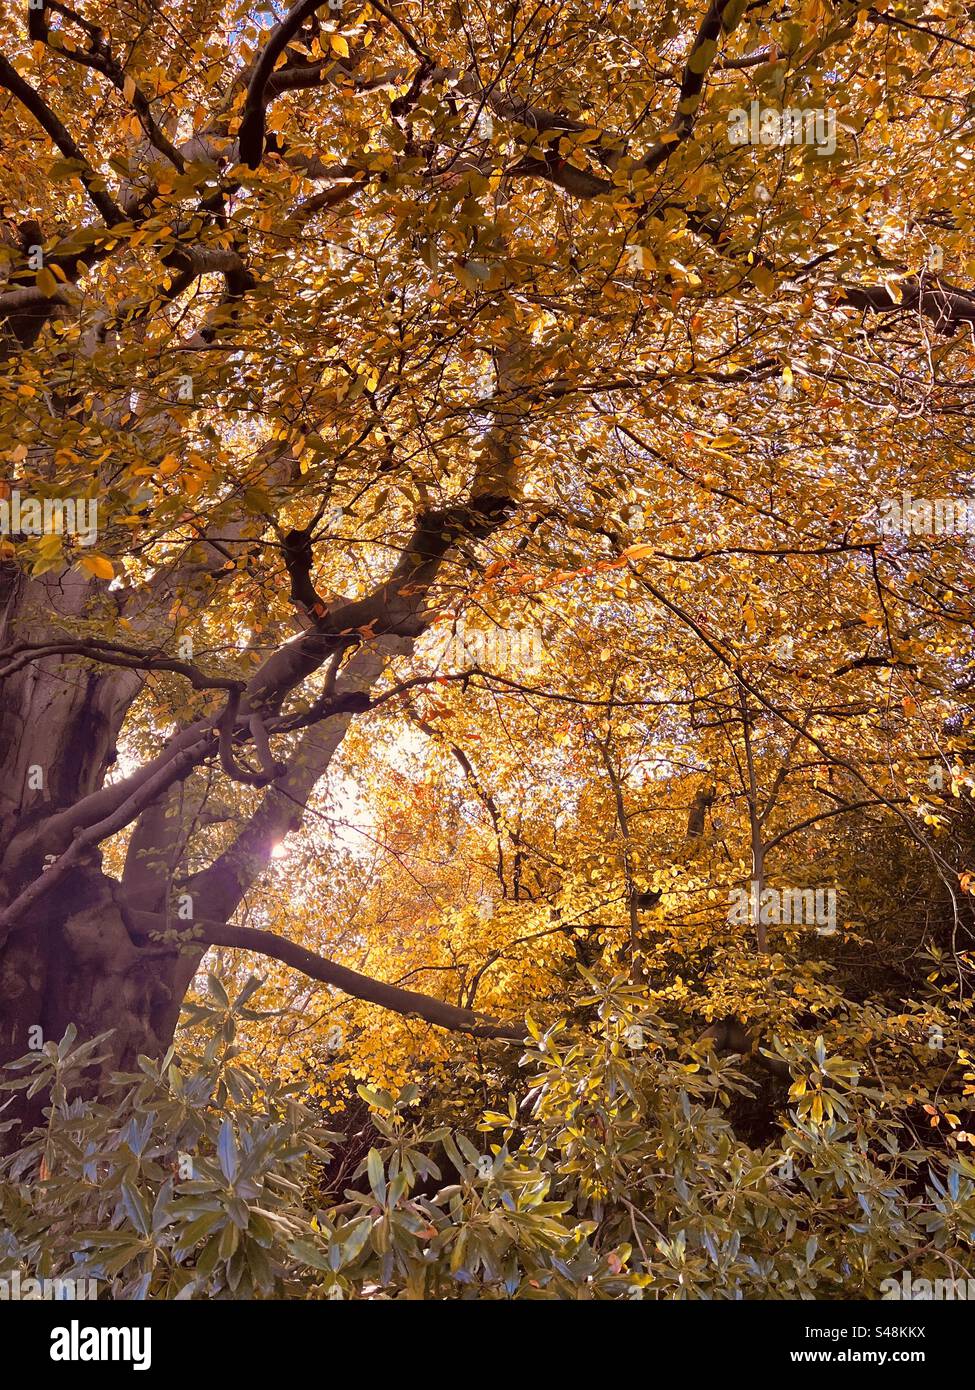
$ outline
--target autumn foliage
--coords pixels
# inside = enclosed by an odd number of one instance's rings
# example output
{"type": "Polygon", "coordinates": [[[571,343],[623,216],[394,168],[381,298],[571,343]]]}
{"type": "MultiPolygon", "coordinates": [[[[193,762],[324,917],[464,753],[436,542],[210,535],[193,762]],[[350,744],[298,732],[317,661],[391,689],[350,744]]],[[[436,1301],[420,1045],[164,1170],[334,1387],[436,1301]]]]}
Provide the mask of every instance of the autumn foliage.
{"type": "Polygon", "coordinates": [[[119,1295],[451,1298],[879,1297],[885,1277],[975,1271],[973,652],[975,281],[971,199],[975,25],[961,0],[489,3],[48,0],[0,16],[0,1062],[13,1064],[0,1198],[0,1263],[63,1272],[86,1235],[85,1267],[119,1295]]]}

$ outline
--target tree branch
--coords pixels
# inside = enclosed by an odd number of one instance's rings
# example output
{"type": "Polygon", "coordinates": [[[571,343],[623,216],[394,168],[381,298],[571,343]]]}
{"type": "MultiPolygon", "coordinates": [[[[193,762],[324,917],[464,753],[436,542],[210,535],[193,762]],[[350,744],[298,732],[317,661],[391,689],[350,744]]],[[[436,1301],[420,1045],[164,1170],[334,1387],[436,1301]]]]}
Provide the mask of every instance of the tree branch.
{"type": "Polygon", "coordinates": [[[108,226],[113,226],[125,220],[122,212],[101,185],[102,179],[91,166],[65,126],[35,90],[24,80],[8,60],[0,53],[0,85],[12,93],[38,122],[64,156],[78,164],[78,174],[92,202],[108,226]]]}
{"type": "Polygon", "coordinates": [[[277,60],[308,18],[325,4],[327,0],[299,0],[273,30],[253,71],[249,84],[238,135],[240,160],[252,169],[257,169],[262,162],[265,146],[265,110],[267,99],[267,88],[277,60]]]}
{"type": "MultiPolygon", "coordinates": [[[[230,925],[202,918],[194,923],[194,933],[186,943],[198,948],[214,945],[251,951],[279,961],[311,978],[333,986],[350,995],[408,1017],[415,1017],[447,1030],[487,1039],[522,1041],[527,1033],[523,1027],[503,1023],[426,995],[383,982],[328,960],[287,939],[267,931],[230,925]]],[[[163,916],[137,910],[128,914],[134,929],[145,938],[165,930],[166,922],[163,916]]]]}

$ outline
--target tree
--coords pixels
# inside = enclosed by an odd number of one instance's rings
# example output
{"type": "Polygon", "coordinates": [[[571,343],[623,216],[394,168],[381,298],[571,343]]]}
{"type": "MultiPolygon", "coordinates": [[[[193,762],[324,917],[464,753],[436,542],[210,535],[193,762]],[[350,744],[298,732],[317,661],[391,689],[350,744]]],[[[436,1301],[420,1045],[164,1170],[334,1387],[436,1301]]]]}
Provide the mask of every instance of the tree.
{"type": "MultiPolygon", "coordinates": [[[[164,1053],[202,956],[210,946],[252,952],[402,1016],[484,1039],[522,1037],[524,1006],[599,934],[627,958],[657,954],[658,992],[675,1002],[673,940],[643,946],[634,893],[680,889],[703,1019],[756,1023],[774,960],[798,949],[789,933],[761,933],[735,986],[744,937],[724,922],[728,886],[764,871],[772,846],[828,844],[827,874],[843,876],[842,838],[817,841],[824,823],[890,836],[948,904],[936,938],[962,1010],[971,985],[966,867],[971,613],[964,499],[970,489],[973,283],[969,187],[971,40],[965,7],[804,2],[787,12],[762,3],[470,5],[193,3],[45,4],[2,21],[0,124],[6,177],[0,421],[6,438],[0,635],[0,1031],[4,1059],[75,1024],[84,1038],[112,1030],[111,1062],[164,1053]],[[343,964],[301,943],[300,900],[270,903],[262,891],[285,838],[322,815],[321,795],[337,770],[398,818],[406,864],[453,844],[473,895],[504,901],[502,935],[491,943],[490,907],[460,923],[466,952],[444,963],[416,949],[451,937],[444,903],[383,933],[393,867],[384,865],[343,964]],[[416,739],[428,751],[445,818],[394,779],[416,739]],[[393,963],[422,974],[423,991],[388,982],[393,963]]],[[[330,841],[317,866],[326,922],[342,898],[330,841]]]]}

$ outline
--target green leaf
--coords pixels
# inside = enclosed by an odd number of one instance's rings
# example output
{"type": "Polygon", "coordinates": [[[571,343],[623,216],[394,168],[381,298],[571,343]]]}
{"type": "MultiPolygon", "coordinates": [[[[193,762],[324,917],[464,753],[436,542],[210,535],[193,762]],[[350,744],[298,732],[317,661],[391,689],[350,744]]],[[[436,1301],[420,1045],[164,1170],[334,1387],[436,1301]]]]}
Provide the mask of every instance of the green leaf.
{"type": "Polygon", "coordinates": [[[370,1187],[378,1202],[384,1205],[386,1198],[386,1186],[383,1161],[381,1156],[376,1148],[370,1148],[367,1160],[367,1171],[370,1187]]]}
{"type": "Polygon", "coordinates": [[[217,1155],[221,1170],[224,1176],[230,1183],[237,1176],[239,1160],[237,1146],[232,1119],[228,1117],[222,1122],[217,1144],[217,1155]]]}

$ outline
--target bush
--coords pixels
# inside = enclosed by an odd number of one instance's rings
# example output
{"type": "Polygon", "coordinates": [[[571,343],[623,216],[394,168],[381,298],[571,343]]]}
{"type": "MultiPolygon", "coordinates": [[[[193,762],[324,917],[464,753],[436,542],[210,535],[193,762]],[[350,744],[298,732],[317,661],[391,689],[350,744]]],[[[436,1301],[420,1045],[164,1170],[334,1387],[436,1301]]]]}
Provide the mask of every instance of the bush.
{"type": "Polygon", "coordinates": [[[533,1031],[521,1063],[529,1074],[523,1096],[483,1116],[476,1143],[447,1126],[425,1126],[419,1089],[408,1085],[397,1096],[362,1086],[377,1138],[340,1202],[315,1202],[322,1167],[341,1143],[297,1093],[242,1065],[233,1039],[248,993],[201,1018],[211,1033],[201,1048],[183,1030],[179,1054],[139,1059],[139,1072],[102,1077],[97,1097],[89,1095],[103,1037],[76,1047],[74,1032],[13,1064],[3,1088],[48,1095],[45,1119],[0,1166],[0,1274],[97,1279],[102,1298],[630,1299],[877,1297],[886,1278],[969,1276],[975,1227],[975,1165],[962,1155],[940,1157],[899,1146],[900,1127],[880,1092],[861,1083],[855,1064],[827,1055],[821,1040],[808,1057],[780,1048],[794,1079],[778,1141],[758,1149],[737,1138],[729,1115],[755,1087],[733,1061],[681,1057],[669,1029],[622,979],[600,986],[588,975],[589,991],[576,1005],[592,1021],[533,1031]]]}

